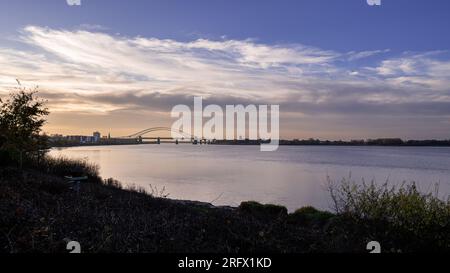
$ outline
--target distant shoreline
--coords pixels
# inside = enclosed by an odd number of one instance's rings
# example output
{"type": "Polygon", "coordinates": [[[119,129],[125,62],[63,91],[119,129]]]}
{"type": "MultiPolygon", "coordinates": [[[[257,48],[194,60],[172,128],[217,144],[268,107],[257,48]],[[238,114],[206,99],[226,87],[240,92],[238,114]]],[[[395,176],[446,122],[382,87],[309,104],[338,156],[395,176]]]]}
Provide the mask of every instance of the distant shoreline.
{"type": "Polygon", "coordinates": [[[114,144],[110,144],[112,143],[107,144],[93,143],[89,143],[87,144],[76,144],[58,145],[50,145],[50,148],[61,148],[80,147],[86,147],[105,146],[120,146],[135,145],[146,144],[144,143],[132,143],[114,144]]]}
{"type": "MultiPolygon", "coordinates": [[[[282,146],[327,146],[356,147],[437,147],[435,148],[444,147],[450,147],[450,143],[434,144],[427,144],[423,143],[411,144],[407,143],[401,144],[354,144],[346,142],[340,143],[323,143],[317,144],[295,143],[285,143],[284,144],[282,140],[279,145],[282,146]]],[[[94,143],[78,144],[56,145],[50,145],[50,148],[59,148],[82,147],[89,147],[110,146],[149,145],[160,145],[155,142],[144,142],[142,143],[116,143],[114,144],[110,143],[106,144],[94,143]]],[[[248,143],[244,141],[240,142],[240,141],[235,142],[231,141],[229,142],[221,143],[199,144],[194,144],[197,145],[205,145],[228,146],[255,146],[262,144],[257,142],[252,142],[248,143]]],[[[175,145],[175,143],[164,142],[160,144],[171,144],[175,145]]],[[[186,144],[190,145],[194,145],[190,143],[181,143],[177,145],[181,145],[186,144]]]]}

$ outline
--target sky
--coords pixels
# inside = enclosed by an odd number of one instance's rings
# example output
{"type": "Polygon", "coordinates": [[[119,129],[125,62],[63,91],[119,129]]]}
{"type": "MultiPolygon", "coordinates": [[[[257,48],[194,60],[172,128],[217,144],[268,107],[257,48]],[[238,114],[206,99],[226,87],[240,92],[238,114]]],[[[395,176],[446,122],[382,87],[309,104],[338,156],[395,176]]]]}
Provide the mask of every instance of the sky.
{"type": "Polygon", "coordinates": [[[450,139],[450,0],[381,0],[381,6],[369,6],[365,0],[180,0],[121,1],[117,0],[81,0],[81,6],[68,6],[65,0],[0,0],[0,96],[5,96],[14,90],[18,78],[24,86],[39,86],[40,96],[47,100],[51,113],[44,130],[49,133],[76,134],[89,134],[97,130],[114,135],[127,135],[146,128],[171,125],[170,109],[177,104],[193,105],[193,96],[202,96],[207,104],[280,104],[280,135],[284,138],[358,139],[382,137],[398,137],[409,139],[450,139]]]}

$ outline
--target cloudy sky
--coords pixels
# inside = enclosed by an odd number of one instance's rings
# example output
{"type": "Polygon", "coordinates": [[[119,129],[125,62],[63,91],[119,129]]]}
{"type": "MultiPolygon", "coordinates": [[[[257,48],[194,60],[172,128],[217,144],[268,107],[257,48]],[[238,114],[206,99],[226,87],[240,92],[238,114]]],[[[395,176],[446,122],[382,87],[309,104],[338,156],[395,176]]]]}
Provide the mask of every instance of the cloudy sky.
{"type": "Polygon", "coordinates": [[[281,113],[281,135],[285,138],[300,138],[345,139],[379,137],[426,138],[450,139],[450,0],[384,0],[381,7],[369,7],[365,0],[226,1],[222,0],[156,1],[83,0],[80,7],[69,7],[64,0],[0,0],[0,96],[5,96],[17,86],[16,77],[26,86],[39,86],[41,97],[47,99],[51,114],[45,129],[48,133],[89,134],[96,130],[115,135],[127,135],[146,128],[171,125],[170,109],[177,104],[193,104],[193,96],[202,96],[208,104],[279,104],[281,113]]]}

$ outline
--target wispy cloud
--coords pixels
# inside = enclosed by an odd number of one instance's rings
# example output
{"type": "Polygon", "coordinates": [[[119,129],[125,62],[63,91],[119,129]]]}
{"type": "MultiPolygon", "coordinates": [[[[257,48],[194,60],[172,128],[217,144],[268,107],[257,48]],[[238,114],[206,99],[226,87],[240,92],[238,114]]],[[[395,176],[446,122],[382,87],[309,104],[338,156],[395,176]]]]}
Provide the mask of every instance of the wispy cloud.
{"type": "Polygon", "coordinates": [[[61,30],[30,26],[21,30],[17,47],[0,47],[0,91],[4,93],[14,86],[16,78],[20,78],[24,83],[39,84],[55,115],[75,112],[89,114],[93,117],[121,112],[132,118],[132,114],[153,112],[155,116],[169,111],[174,104],[189,103],[191,96],[201,95],[213,103],[279,103],[288,124],[296,114],[306,124],[305,117],[324,116],[323,121],[327,121],[326,115],[342,116],[342,119],[355,121],[355,127],[367,125],[356,124],[361,116],[421,117],[428,116],[448,120],[450,99],[450,59],[445,52],[402,53],[392,57],[393,53],[386,49],[360,52],[340,52],[297,44],[269,45],[250,40],[218,40],[200,39],[186,42],[140,37],[129,37],[108,34],[96,27],[84,27],[77,30],[61,30]],[[359,60],[373,58],[371,65],[358,66],[359,60]]]}
{"type": "Polygon", "coordinates": [[[377,55],[387,53],[391,51],[388,49],[384,49],[386,50],[374,50],[370,51],[354,52],[349,52],[348,55],[349,55],[348,59],[349,61],[353,61],[370,57],[377,55]]]}

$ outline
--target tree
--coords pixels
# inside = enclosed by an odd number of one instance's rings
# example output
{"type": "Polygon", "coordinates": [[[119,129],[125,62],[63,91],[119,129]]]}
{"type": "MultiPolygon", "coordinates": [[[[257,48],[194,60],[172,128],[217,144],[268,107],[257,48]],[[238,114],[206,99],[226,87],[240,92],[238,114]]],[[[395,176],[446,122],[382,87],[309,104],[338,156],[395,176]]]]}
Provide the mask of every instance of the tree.
{"type": "Polygon", "coordinates": [[[36,98],[37,88],[30,90],[20,87],[16,92],[11,94],[9,98],[5,101],[0,100],[0,150],[7,152],[11,158],[17,162],[22,169],[24,159],[31,159],[35,158],[39,160],[44,152],[48,151],[46,137],[41,135],[42,127],[46,121],[45,117],[49,114],[48,110],[44,105],[45,102],[36,98]]]}

